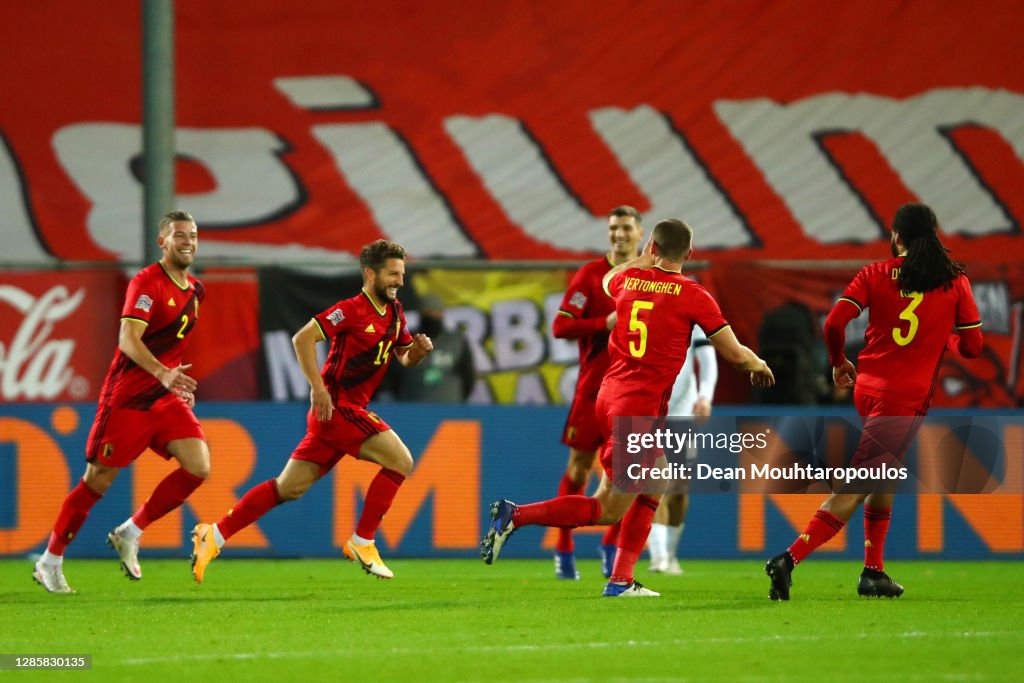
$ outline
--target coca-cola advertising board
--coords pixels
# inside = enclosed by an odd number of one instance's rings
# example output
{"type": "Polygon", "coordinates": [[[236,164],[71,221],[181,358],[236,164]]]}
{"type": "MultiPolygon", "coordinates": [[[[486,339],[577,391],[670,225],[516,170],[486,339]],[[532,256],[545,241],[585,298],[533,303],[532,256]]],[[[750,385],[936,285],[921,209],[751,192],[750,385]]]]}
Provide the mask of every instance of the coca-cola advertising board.
{"type": "Polygon", "coordinates": [[[0,402],[51,401],[96,401],[116,344],[121,298],[127,280],[120,271],[111,269],[86,271],[0,272],[0,402]]]}

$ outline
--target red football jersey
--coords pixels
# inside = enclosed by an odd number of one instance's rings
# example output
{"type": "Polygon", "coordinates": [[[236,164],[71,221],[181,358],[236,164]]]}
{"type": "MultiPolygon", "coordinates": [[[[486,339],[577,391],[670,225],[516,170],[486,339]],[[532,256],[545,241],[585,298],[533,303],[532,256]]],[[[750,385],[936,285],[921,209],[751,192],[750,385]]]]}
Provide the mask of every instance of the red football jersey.
{"type": "Polygon", "coordinates": [[[705,330],[709,339],[728,326],[717,303],[704,287],[679,273],[655,266],[648,269],[628,269],[616,274],[609,283],[609,292],[616,302],[617,320],[609,341],[610,367],[599,392],[605,400],[619,404],[626,402],[649,406],[660,406],[663,413],[675,379],[685,359],[690,344],[692,327],[696,324],[705,330]]]}
{"type": "Polygon", "coordinates": [[[903,258],[899,257],[868,265],[857,274],[841,296],[862,310],[869,309],[868,325],[865,334],[865,348],[858,354],[856,383],[859,391],[878,398],[890,400],[924,412],[929,405],[938,369],[950,335],[955,328],[964,329],[981,326],[980,315],[967,278],[961,275],[946,288],[941,287],[924,293],[900,292],[897,277],[903,258]]]}
{"type": "MultiPolygon", "coordinates": [[[[173,369],[183,362],[187,337],[194,328],[198,318],[199,306],[205,295],[205,287],[191,275],[187,275],[187,286],[183,286],[171,278],[159,261],[139,271],[128,285],[121,319],[139,321],[131,324],[145,324],[142,340],[153,355],[165,366],[173,369]]],[[[139,367],[117,348],[100,393],[99,404],[142,410],[150,408],[158,400],[174,397],[154,376],[139,367]]]]}
{"type": "Polygon", "coordinates": [[[601,259],[585,264],[574,275],[566,291],[559,309],[559,314],[580,321],[593,322],[593,328],[585,330],[578,340],[580,365],[575,394],[582,397],[596,397],[603,378],[609,365],[608,347],[609,333],[606,327],[606,317],[615,310],[614,299],[605,293],[602,284],[603,277],[612,267],[606,255],[601,259]]]}
{"type": "Polygon", "coordinates": [[[364,291],[355,297],[340,301],[314,317],[325,337],[331,340],[331,346],[321,374],[335,406],[344,404],[365,408],[382,379],[393,351],[412,346],[413,340],[407,327],[402,306],[397,300],[379,308],[364,291]]]}

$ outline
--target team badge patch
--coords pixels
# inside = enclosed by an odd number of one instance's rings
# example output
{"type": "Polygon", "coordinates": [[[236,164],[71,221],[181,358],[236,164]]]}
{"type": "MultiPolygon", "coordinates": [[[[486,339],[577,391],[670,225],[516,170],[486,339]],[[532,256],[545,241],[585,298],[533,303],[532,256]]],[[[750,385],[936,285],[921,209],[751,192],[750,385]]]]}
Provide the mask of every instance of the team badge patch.
{"type": "Polygon", "coordinates": [[[135,304],[134,308],[140,309],[146,312],[150,312],[153,302],[153,301],[148,295],[142,294],[139,298],[135,304]]]}
{"type": "Polygon", "coordinates": [[[585,307],[587,301],[587,297],[581,292],[575,292],[571,298],[570,297],[569,305],[577,308],[581,310],[585,307]]]}
{"type": "Polygon", "coordinates": [[[344,320],[344,315],[341,309],[336,309],[327,315],[327,319],[333,324],[337,326],[344,320]]]}

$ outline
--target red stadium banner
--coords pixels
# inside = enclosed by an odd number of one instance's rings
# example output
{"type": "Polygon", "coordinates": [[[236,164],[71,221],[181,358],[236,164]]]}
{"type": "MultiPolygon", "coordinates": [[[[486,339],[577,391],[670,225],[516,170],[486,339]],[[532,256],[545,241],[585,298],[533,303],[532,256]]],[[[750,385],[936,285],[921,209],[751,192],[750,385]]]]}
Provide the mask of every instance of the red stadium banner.
{"type": "MultiPolygon", "coordinates": [[[[821,331],[829,310],[860,267],[853,265],[842,267],[773,266],[755,263],[736,263],[712,268],[701,280],[712,290],[741,341],[753,345],[773,365],[779,385],[758,399],[778,403],[808,403],[807,386],[817,378],[820,387],[814,403],[843,402],[850,397],[832,395],[831,376],[821,331]]],[[[1007,264],[969,263],[968,273],[983,322],[984,350],[978,359],[965,359],[947,351],[940,366],[933,401],[933,407],[1011,407],[1024,404],[1024,263],[1007,264]]],[[[719,377],[717,400],[728,403],[746,402],[751,390],[742,374],[723,372],[719,377]]],[[[853,360],[862,344],[867,321],[867,313],[852,321],[847,329],[847,355],[853,360]]]]}
{"type": "MultiPolygon", "coordinates": [[[[439,0],[427,12],[410,3],[358,4],[311,0],[283,9],[278,0],[218,3],[183,0],[176,3],[178,203],[199,218],[203,255],[256,261],[351,262],[361,245],[377,237],[395,238],[417,257],[508,259],[586,258],[606,246],[602,218],[612,205],[632,203],[652,219],[679,215],[694,224],[700,257],[713,259],[873,259],[883,249],[894,208],[918,199],[936,208],[947,244],[964,260],[997,262],[1024,251],[1020,227],[1024,214],[1024,74],[1014,49],[1024,28],[1024,5],[1003,0],[957,3],[866,1],[851,3],[738,1],[727,3],[655,1],[469,3],[439,0]]],[[[0,91],[18,94],[0,112],[0,222],[6,242],[1,261],[141,259],[140,3],[120,3],[98,12],[89,3],[5,3],[0,11],[11,68],[0,71],[0,91]]]]}

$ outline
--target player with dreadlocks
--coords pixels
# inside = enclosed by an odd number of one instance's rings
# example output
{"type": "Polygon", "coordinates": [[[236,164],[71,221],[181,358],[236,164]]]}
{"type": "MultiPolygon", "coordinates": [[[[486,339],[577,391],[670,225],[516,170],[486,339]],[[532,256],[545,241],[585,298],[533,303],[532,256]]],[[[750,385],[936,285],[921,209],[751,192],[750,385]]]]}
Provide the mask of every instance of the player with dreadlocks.
{"type": "MultiPolygon", "coordinates": [[[[891,235],[892,259],[867,265],[855,277],[831,311],[824,326],[835,385],[854,388],[855,406],[865,425],[852,463],[859,464],[876,457],[901,458],[929,407],[939,366],[947,349],[969,359],[979,356],[983,347],[980,317],[963,264],[953,261],[938,237],[938,222],[933,211],[924,204],[907,204],[896,210],[891,235]],[[870,309],[864,349],[859,353],[857,368],[845,355],[845,327],[866,309],[870,309]]],[[[784,552],[768,560],[765,569],[771,580],[771,600],[789,600],[792,570],[813,551],[840,532],[860,504],[864,502],[864,568],[858,584],[859,596],[899,597],[905,590],[884,572],[883,551],[889,526],[894,493],[876,487],[872,492],[839,492],[828,496],[800,536],[784,552]]]]}

